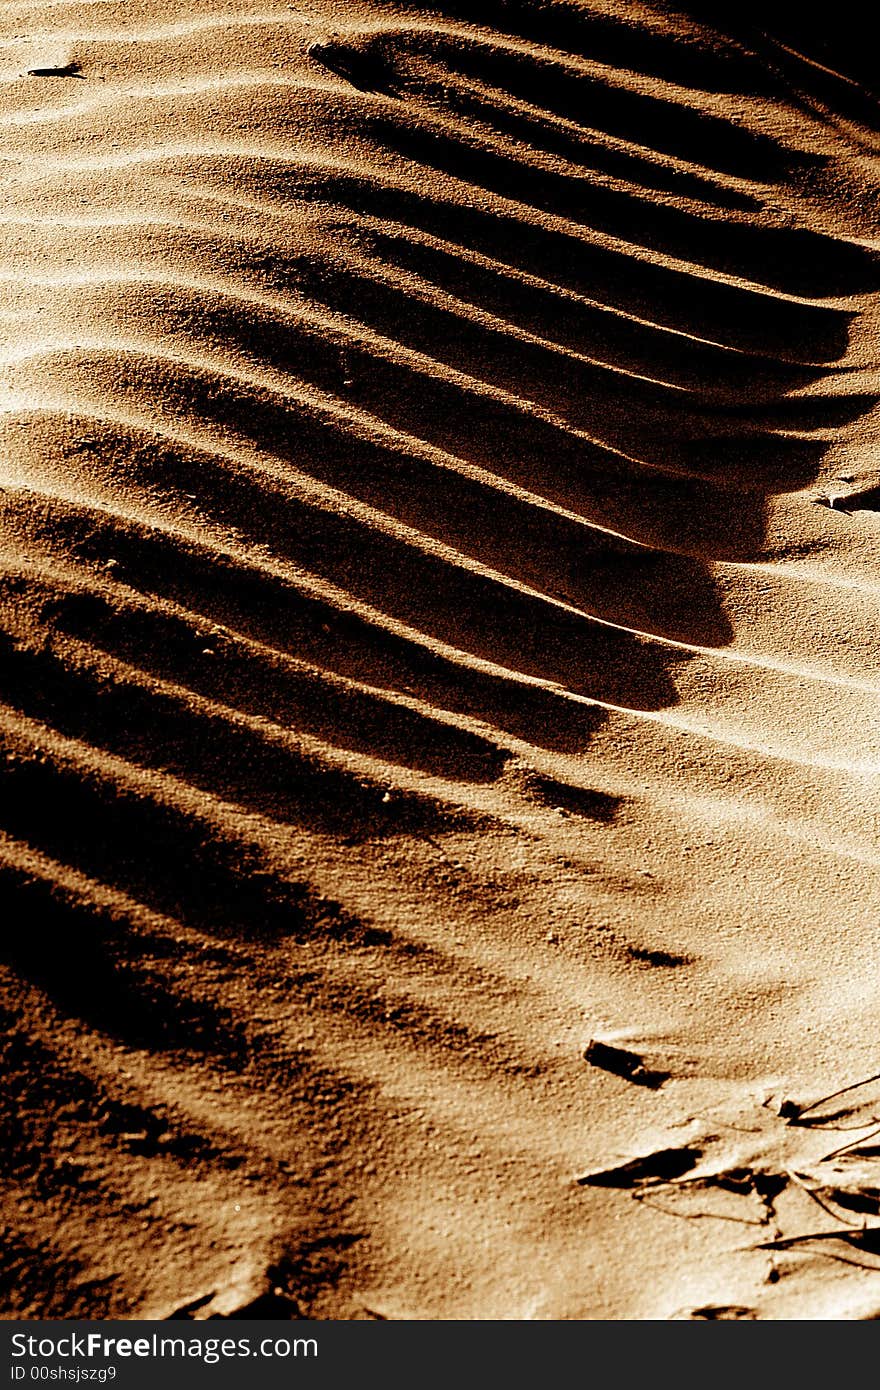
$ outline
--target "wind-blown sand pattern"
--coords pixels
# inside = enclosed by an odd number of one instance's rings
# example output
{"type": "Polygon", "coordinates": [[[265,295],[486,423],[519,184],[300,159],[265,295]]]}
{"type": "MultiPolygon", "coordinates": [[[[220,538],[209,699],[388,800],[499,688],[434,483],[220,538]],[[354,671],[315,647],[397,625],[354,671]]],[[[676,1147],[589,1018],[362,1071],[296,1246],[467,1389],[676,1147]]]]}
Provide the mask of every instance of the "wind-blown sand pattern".
{"type": "Polygon", "coordinates": [[[836,5],[826,40],[780,9],[607,0],[288,3],[6,0],[0,6],[0,403],[0,887],[4,1029],[3,1304],[7,1316],[209,1316],[241,1310],[327,1319],[874,1318],[880,1307],[880,1083],[813,1103],[878,1071],[880,676],[876,546],[880,505],[878,116],[857,6],[836,5]]]}

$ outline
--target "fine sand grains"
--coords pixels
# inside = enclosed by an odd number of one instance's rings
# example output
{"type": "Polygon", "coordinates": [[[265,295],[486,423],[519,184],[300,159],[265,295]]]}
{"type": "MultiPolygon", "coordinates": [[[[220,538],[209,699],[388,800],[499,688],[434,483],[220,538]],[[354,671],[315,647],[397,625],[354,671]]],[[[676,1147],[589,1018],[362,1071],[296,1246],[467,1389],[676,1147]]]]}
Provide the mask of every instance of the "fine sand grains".
{"type": "Polygon", "coordinates": [[[880,725],[877,104],[865,83],[858,13],[843,6],[833,44],[787,9],[573,0],[417,4],[3,0],[0,9],[0,970],[4,1101],[2,1309],[7,1316],[273,1316],[506,1319],[875,1317],[880,1303],[880,1085],[877,1074],[880,725]]]}

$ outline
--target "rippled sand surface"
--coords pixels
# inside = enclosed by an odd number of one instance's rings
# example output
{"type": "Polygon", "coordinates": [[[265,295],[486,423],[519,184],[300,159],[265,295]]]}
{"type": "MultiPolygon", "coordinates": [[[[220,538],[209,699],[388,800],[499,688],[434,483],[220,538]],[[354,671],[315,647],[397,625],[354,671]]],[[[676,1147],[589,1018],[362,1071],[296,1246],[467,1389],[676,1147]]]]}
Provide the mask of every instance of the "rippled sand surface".
{"type": "Polygon", "coordinates": [[[2,1303],[6,1316],[226,1316],[238,1310],[333,1319],[872,1318],[880,1308],[880,1180],[877,1069],[880,715],[878,350],[880,108],[870,87],[864,7],[842,4],[826,36],[793,8],[609,0],[249,3],[3,0],[0,13],[0,999],[3,1014],[2,1303]]]}

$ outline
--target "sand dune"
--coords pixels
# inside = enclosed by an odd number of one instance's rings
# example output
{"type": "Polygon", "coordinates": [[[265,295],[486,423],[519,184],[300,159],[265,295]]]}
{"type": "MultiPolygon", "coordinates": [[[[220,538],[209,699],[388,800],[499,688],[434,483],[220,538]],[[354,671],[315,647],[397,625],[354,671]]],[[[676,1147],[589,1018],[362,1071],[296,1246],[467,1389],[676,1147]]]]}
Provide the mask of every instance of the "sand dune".
{"type": "Polygon", "coordinates": [[[814,1103],[877,1072],[880,714],[877,542],[880,504],[878,106],[855,5],[824,35],[798,7],[524,0],[184,4],[8,0],[0,6],[0,870],[5,1112],[3,1306],[7,1316],[225,1316],[236,1310],[324,1318],[876,1318],[879,1215],[878,1082],[814,1103]]]}

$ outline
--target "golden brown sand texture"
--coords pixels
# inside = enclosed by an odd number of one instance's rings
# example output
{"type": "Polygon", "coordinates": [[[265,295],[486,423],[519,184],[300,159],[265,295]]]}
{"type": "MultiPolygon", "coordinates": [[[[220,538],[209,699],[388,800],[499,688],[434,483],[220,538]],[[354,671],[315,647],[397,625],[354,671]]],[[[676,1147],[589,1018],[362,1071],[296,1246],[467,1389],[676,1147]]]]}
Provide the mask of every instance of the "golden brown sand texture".
{"type": "Polygon", "coordinates": [[[405,1],[1,0],[0,17],[0,1005],[3,1011],[2,1310],[6,1317],[278,1316],[329,1319],[865,1319],[880,1315],[880,1100],[876,1023],[880,993],[880,724],[878,315],[880,110],[870,85],[864,6],[835,5],[829,34],[794,6],[672,5],[656,0],[456,0],[427,10],[405,1]]]}

